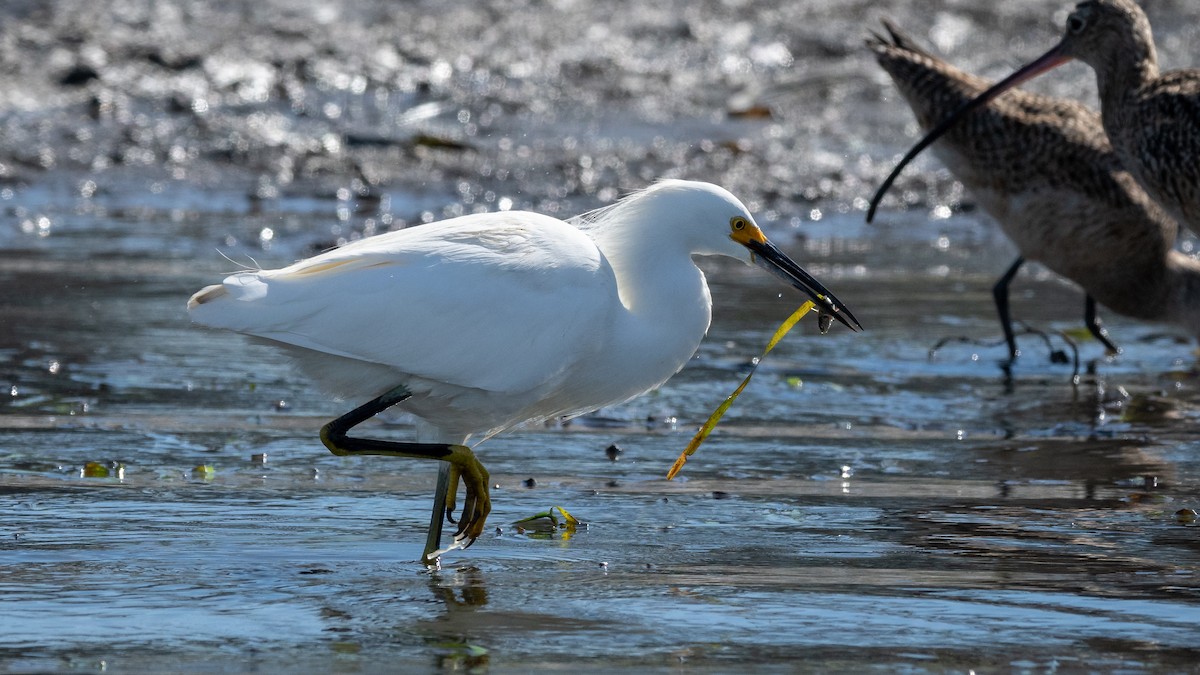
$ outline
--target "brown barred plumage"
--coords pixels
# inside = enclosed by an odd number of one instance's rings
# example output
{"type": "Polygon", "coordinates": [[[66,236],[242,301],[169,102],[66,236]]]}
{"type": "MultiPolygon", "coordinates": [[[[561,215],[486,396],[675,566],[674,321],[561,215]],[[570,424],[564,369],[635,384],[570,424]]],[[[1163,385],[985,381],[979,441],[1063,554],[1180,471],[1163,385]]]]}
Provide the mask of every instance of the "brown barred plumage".
{"type": "Polygon", "coordinates": [[[1065,56],[1078,59],[1090,65],[1096,72],[1104,127],[1118,155],[1143,187],[1181,223],[1200,234],[1200,68],[1160,73],[1150,23],[1141,8],[1131,0],[1090,0],[1079,3],[1068,19],[1066,35],[1055,49],[1065,56]]]}
{"type": "MultiPolygon", "coordinates": [[[[1179,227],[1146,193],[1123,166],[1106,137],[1099,115],[1078,102],[1011,90],[970,113],[946,132],[932,148],[984,209],[995,219],[1022,255],[996,287],[996,299],[1013,357],[1016,352],[1007,316],[1007,284],[1024,257],[1036,261],[1080,285],[1090,298],[1125,316],[1177,324],[1200,337],[1200,263],[1172,249],[1179,227]]],[[[921,48],[891,24],[883,22],[888,35],[876,35],[867,43],[909,104],[922,128],[929,129],[989,88],[990,82],[959,70],[921,48]]]]}

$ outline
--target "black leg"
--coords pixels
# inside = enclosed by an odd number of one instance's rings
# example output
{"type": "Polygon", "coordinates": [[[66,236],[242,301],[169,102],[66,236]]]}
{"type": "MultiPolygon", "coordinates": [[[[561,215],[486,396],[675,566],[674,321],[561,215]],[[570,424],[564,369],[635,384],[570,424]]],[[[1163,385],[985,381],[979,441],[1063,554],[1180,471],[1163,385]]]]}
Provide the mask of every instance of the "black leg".
{"type": "Polygon", "coordinates": [[[443,522],[450,519],[449,513],[453,511],[453,507],[447,507],[447,498],[450,487],[450,482],[449,478],[452,471],[452,465],[444,463],[439,466],[438,479],[434,495],[434,501],[431,511],[429,527],[427,531],[426,543],[421,560],[422,563],[428,566],[436,566],[442,551],[441,543],[443,527],[443,522]]]}
{"type": "Polygon", "coordinates": [[[468,547],[480,535],[491,507],[487,483],[489,474],[468,447],[461,445],[400,442],[353,437],[346,435],[352,428],[411,396],[403,387],[398,387],[352,410],[322,427],[320,437],[324,445],[335,455],[378,455],[438,460],[448,462],[451,468],[448,492],[457,488],[457,479],[460,475],[466,488],[466,498],[455,536],[456,541],[465,539],[468,547]]]}
{"type": "Polygon", "coordinates": [[[1009,351],[1009,361],[1010,365],[1019,356],[1009,311],[1009,285],[1014,278],[1025,261],[1024,257],[1018,257],[995,285],[993,289],[993,294],[1001,325],[1009,351]]]}
{"type": "Polygon", "coordinates": [[[1104,345],[1110,355],[1115,355],[1120,353],[1120,349],[1107,338],[1107,332],[1102,326],[1096,312],[1096,303],[1093,297],[1088,295],[1085,300],[1085,324],[1092,335],[1104,345]]]}

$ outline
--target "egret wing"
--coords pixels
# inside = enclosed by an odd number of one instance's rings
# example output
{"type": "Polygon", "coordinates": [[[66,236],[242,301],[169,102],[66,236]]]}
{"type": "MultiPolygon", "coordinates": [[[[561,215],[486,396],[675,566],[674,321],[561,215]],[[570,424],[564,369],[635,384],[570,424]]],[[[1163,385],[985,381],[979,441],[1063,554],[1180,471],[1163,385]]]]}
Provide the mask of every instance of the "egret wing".
{"type": "Polygon", "coordinates": [[[519,392],[553,380],[572,364],[598,350],[618,301],[613,273],[589,237],[561,221],[529,212],[464,217],[369,238],[278,270],[246,272],[227,277],[219,291],[193,304],[192,317],[199,322],[330,354],[386,365],[422,378],[492,391],[519,392]]]}

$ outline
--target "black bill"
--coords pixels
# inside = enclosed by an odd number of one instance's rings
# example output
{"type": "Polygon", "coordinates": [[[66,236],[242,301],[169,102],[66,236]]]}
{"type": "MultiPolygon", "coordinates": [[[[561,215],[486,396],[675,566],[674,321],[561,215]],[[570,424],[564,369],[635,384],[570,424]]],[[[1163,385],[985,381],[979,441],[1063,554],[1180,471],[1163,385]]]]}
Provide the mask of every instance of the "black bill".
{"type": "Polygon", "coordinates": [[[769,241],[751,240],[745,244],[753,254],[753,260],[757,265],[770,272],[792,286],[802,291],[812,299],[821,315],[831,316],[853,331],[862,331],[862,326],[850,311],[829,291],[818,281],[769,241]]]}

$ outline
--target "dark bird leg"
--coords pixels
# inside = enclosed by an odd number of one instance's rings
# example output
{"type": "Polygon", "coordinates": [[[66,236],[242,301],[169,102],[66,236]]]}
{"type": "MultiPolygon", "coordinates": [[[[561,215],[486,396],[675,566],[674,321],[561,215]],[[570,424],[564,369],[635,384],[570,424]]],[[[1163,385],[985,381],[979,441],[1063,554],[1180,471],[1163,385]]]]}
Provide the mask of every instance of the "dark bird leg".
{"type": "Polygon", "coordinates": [[[435,565],[441,548],[441,541],[444,521],[448,521],[455,524],[452,518],[454,496],[450,491],[457,491],[457,484],[451,480],[452,466],[448,463],[441,463],[439,469],[426,543],[422,557],[422,563],[428,565],[435,565]],[[448,507],[447,499],[451,500],[448,507]]]}
{"type": "Polygon", "coordinates": [[[1024,257],[1019,256],[995,285],[993,289],[993,294],[1001,325],[1009,351],[1009,360],[1007,365],[1011,366],[1019,355],[1015,339],[1009,308],[1009,285],[1014,278],[1025,261],[1024,257]]]}
{"type": "MultiPolygon", "coordinates": [[[[402,387],[398,387],[352,410],[322,427],[320,437],[325,446],[335,455],[377,455],[437,460],[449,463],[449,470],[444,477],[439,473],[439,498],[443,505],[451,490],[456,490],[460,475],[466,489],[466,497],[458,528],[454,536],[456,542],[465,541],[469,547],[482,532],[486,518],[491,509],[487,482],[490,475],[467,446],[454,444],[399,442],[353,437],[346,435],[352,428],[381,412],[411,397],[411,393],[402,387]]],[[[440,520],[439,516],[437,538],[432,531],[428,540],[437,548],[440,538],[440,520]]],[[[432,551],[426,549],[426,557],[432,551]]]]}
{"type": "Polygon", "coordinates": [[[1107,332],[1102,326],[1096,312],[1096,303],[1093,297],[1088,295],[1085,300],[1085,324],[1091,334],[1104,345],[1109,355],[1116,356],[1121,350],[1107,338],[1107,332]]]}

